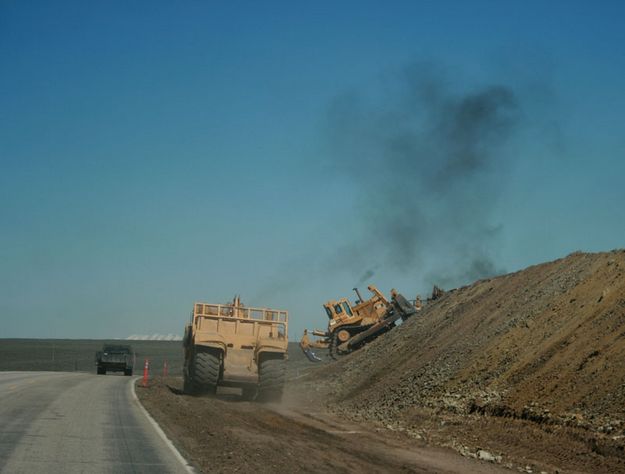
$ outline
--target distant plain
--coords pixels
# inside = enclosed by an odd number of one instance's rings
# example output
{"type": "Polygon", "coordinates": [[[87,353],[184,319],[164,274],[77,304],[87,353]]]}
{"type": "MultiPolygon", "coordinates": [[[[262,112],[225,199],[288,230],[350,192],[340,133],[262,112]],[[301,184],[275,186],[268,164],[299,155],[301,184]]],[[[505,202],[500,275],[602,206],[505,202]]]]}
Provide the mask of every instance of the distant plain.
{"type": "MultiPolygon", "coordinates": [[[[170,376],[181,376],[184,357],[182,341],[96,340],[46,339],[0,339],[0,371],[62,371],[95,372],[95,353],[100,350],[104,344],[127,344],[131,345],[136,354],[135,375],[143,374],[144,359],[148,359],[150,368],[150,376],[162,375],[165,362],[167,362],[168,372],[170,376]]],[[[302,355],[296,343],[292,342],[289,345],[289,355],[292,369],[302,367],[311,366],[302,355]]]]}
{"type": "Polygon", "coordinates": [[[95,355],[97,351],[101,350],[104,344],[130,344],[136,353],[135,374],[142,373],[145,359],[149,360],[151,375],[158,375],[162,373],[165,361],[167,362],[169,374],[176,375],[181,373],[183,361],[183,349],[181,341],[137,341],[115,340],[76,340],[54,339],[0,339],[0,371],[64,371],[95,372],[95,355]]]}

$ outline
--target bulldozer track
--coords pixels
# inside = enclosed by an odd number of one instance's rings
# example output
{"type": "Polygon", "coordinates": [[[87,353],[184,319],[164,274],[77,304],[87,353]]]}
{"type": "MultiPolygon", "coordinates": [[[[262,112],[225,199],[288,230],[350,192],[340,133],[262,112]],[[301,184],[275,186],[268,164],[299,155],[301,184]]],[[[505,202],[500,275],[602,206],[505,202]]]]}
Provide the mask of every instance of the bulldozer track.
{"type": "MultiPolygon", "coordinates": [[[[336,331],[332,334],[329,349],[329,354],[331,358],[335,360],[346,355],[352,351],[341,351],[338,347],[340,343],[338,339],[338,331],[336,331]]],[[[362,328],[359,326],[345,326],[339,329],[342,330],[346,330],[350,333],[350,337],[362,331],[362,328]]]]}

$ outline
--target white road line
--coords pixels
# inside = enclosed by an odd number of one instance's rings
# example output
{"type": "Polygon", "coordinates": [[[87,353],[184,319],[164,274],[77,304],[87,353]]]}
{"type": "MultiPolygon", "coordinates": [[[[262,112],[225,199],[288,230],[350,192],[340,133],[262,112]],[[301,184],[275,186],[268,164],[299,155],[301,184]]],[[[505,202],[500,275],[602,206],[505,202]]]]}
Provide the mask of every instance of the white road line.
{"type": "Polygon", "coordinates": [[[171,450],[178,461],[183,465],[187,472],[192,474],[196,474],[196,470],[190,465],[177,449],[158,424],[151,416],[141,403],[136,394],[135,387],[135,383],[140,377],[135,377],[130,380],[130,389],[132,396],[144,414],[159,436],[171,450]]]}

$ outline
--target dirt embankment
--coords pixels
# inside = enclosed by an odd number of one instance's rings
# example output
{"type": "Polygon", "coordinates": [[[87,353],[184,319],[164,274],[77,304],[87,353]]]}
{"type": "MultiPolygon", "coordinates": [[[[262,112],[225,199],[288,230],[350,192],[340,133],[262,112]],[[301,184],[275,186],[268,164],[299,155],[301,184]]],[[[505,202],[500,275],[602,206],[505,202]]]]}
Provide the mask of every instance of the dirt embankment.
{"type": "Polygon", "coordinates": [[[587,472],[625,472],[625,250],[595,254],[574,253],[566,258],[474,284],[448,293],[424,309],[420,315],[359,351],[315,374],[309,383],[327,386],[330,409],[356,421],[378,422],[439,444],[450,445],[470,456],[480,447],[498,453],[520,465],[526,462],[553,471],[559,469],[587,472]]]}

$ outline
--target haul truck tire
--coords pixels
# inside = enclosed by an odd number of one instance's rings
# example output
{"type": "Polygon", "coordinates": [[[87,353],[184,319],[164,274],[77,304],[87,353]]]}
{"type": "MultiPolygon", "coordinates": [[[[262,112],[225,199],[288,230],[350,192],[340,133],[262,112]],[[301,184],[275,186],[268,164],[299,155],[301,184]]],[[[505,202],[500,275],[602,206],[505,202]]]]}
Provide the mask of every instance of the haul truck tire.
{"type": "Polygon", "coordinates": [[[281,400],[286,377],[286,361],[283,359],[269,359],[261,362],[259,369],[259,379],[257,400],[264,402],[277,402],[281,400]]]}
{"type": "Polygon", "coordinates": [[[199,352],[195,355],[193,373],[193,380],[194,384],[200,392],[212,394],[216,393],[216,390],[219,379],[220,371],[220,358],[215,354],[208,352],[199,352]]]}

